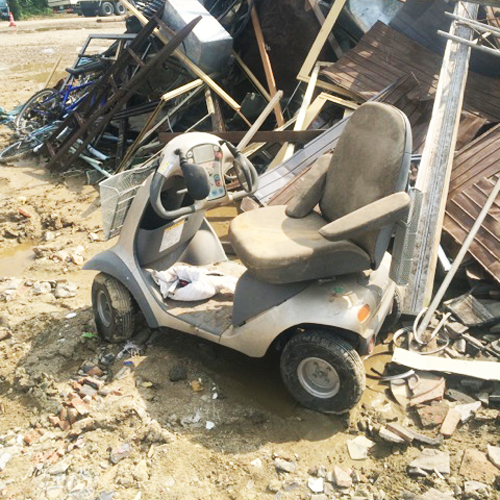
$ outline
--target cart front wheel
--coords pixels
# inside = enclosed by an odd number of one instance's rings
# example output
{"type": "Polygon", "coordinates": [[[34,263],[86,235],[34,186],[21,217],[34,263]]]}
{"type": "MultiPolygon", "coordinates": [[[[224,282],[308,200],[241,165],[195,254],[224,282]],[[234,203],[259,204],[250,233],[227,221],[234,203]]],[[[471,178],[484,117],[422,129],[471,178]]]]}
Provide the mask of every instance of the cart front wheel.
{"type": "Polygon", "coordinates": [[[348,342],[336,336],[334,332],[322,331],[305,331],[292,338],[286,345],[282,352],[280,365],[282,378],[286,387],[293,397],[305,407],[325,413],[343,413],[353,408],[359,401],[364,391],[366,383],[364,366],[359,355],[348,342]]]}
{"type": "Polygon", "coordinates": [[[133,298],[130,293],[124,285],[116,279],[109,275],[104,273],[99,273],[94,280],[92,288],[92,299],[95,321],[98,333],[105,340],[112,343],[117,343],[122,342],[131,338],[134,331],[135,310],[133,298]]]}

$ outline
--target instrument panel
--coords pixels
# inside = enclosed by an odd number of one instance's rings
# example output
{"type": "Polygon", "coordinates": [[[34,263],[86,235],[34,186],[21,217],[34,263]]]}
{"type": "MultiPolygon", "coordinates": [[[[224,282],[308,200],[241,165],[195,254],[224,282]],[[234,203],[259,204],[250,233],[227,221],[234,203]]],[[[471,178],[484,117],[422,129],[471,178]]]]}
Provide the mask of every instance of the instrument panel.
{"type": "Polygon", "coordinates": [[[186,153],[186,160],[190,163],[194,163],[205,168],[208,174],[210,189],[210,193],[207,199],[212,200],[222,198],[226,196],[226,190],[223,177],[222,176],[222,168],[223,154],[220,146],[212,144],[202,144],[193,148],[186,153]]]}

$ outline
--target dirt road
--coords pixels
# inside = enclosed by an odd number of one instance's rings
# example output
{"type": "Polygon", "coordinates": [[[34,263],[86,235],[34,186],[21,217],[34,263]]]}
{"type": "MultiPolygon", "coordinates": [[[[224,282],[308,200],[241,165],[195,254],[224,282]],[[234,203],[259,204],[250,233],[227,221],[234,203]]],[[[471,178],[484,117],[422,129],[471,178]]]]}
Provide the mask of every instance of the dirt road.
{"type": "MultiPolygon", "coordinates": [[[[376,428],[394,419],[417,429],[418,422],[413,413],[407,415],[384,395],[386,387],[370,381],[362,404],[352,412],[350,428],[346,419],[316,413],[297,407],[282,385],[276,359],[253,360],[198,339],[173,332],[151,332],[142,326],[133,346],[102,344],[96,336],[91,309],[90,289],[94,273],[81,271],[81,263],[114,242],[103,242],[96,190],[85,184],[85,177],[74,173],[51,178],[36,158],[0,168],[0,498],[21,499],[127,500],[180,499],[301,499],[316,498],[401,499],[403,490],[421,493],[432,487],[453,494],[463,487],[464,479],[458,473],[463,450],[496,443],[494,423],[462,427],[443,447],[450,452],[452,474],[444,480],[433,474],[423,478],[409,479],[406,466],[421,452],[418,447],[387,443],[377,436],[376,428]],[[102,375],[105,386],[88,398],[89,405],[80,408],[79,422],[70,429],[66,419],[75,412],[68,404],[82,388],[78,381],[87,372],[102,375]],[[376,442],[367,460],[351,461],[346,445],[356,434],[367,434],[376,442]],[[331,485],[331,471],[335,465],[352,472],[356,484],[343,490],[331,485]],[[289,473],[279,469],[279,458],[289,461],[289,473]],[[323,487],[311,487],[311,480],[319,482],[328,471],[323,487]]],[[[90,32],[123,32],[123,23],[98,23],[93,19],[68,19],[19,23],[16,32],[0,27],[0,106],[9,109],[22,102],[42,85],[55,61],[62,55],[61,69],[70,65],[90,32]]],[[[3,127],[0,146],[8,143],[10,132],[3,127]]],[[[388,356],[374,358],[366,363],[381,364],[388,356]]],[[[491,490],[485,498],[499,498],[491,490]]]]}

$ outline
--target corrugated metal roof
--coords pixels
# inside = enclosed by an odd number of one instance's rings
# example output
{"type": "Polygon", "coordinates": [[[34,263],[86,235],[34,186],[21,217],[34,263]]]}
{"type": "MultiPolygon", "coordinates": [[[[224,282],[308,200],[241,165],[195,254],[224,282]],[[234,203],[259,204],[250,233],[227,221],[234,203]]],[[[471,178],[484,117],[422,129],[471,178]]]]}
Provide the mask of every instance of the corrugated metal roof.
{"type": "MultiPolygon", "coordinates": [[[[437,85],[437,81],[442,63],[442,58],[414,42],[404,35],[382,23],[378,22],[361,40],[358,44],[338,61],[327,68],[323,71],[325,75],[337,84],[362,96],[366,99],[370,99],[396,80],[409,73],[413,73],[421,84],[422,90],[430,95],[434,95],[437,85]]],[[[491,121],[500,121],[500,79],[491,78],[476,74],[471,72],[468,77],[465,95],[465,109],[474,112],[491,121]]]]}
{"type": "MultiPolygon", "coordinates": [[[[451,176],[449,195],[445,214],[444,229],[457,243],[462,244],[473,225],[493,188],[500,174],[500,126],[499,124],[464,148],[456,155],[451,176]]],[[[489,211],[489,212],[470,248],[470,252],[474,258],[500,283],[500,195],[489,211]]]]}

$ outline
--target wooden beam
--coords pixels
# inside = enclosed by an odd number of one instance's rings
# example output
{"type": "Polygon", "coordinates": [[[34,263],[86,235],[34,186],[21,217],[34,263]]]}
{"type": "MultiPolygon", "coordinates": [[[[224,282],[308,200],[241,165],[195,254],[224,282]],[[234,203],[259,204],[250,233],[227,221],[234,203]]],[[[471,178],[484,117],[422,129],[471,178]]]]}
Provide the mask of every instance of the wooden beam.
{"type": "MultiPolygon", "coordinates": [[[[323,81],[320,79],[317,80],[316,86],[322,89],[330,92],[334,92],[342,96],[350,99],[357,102],[365,102],[365,99],[359,95],[340,86],[333,83],[323,81]]],[[[308,84],[310,80],[310,76],[304,77],[300,77],[299,74],[298,80],[308,84]]]]}
{"type": "MultiPolygon", "coordinates": [[[[326,19],[319,5],[319,0],[307,0],[307,2],[310,6],[314,12],[321,26],[325,23],[326,19]]],[[[343,51],[334,35],[331,31],[328,36],[328,41],[333,50],[339,60],[343,55],[343,51]]]]}
{"type": "MultiPolygon", "coordinates": [[[[295,131],[287,130],[279,131],[275,130],[269,131],[257,131],[253,137],[252,142],[277,143],[282,143],[291,142],[305,144],[322,134],[325,131],[322,129],[313,129],[315,130],[295,131]]],[[[243,138],[247,132],[245,131],[228,131],[224,132],[215,132],[215,135],[234,144],[239,143],[243,138]]],[[[162,144],[166,144],[178,136],[183,134],[183,132],[161,132],[159,135],[159,140],[162,144]]]]}
{"type": "MultiPolygon", "coordinates": [[[[313,95],[315,90],[320,68],[321,67],[320,63],[316,63],[316,65],[311,75],[310,80],[306,89],[302,103],[298,113],[297,120],[294,125],[294,130],[296,131],[303,130],[307,128],[306,123],[306,116],[307,112],[312,100],[313,95]]],[[[290,144],[287,148],[282,160],[284,161],[292,156],[295,152],[295,148],[293,144],[290,144]]]]}
{"type": "MultiPolygon", "coordinates": [[[[174,54],[189,70],[202,80],[234,110],[240,115],[249,126],[251,125],[245,117],[241,113],[241,106],[233,99],[210,77],[205,73],[178,48],[174,53],[174,54]]],[[[146,24],[148,20],[139,9],[138,9],[127,0],[123,0],[121,3],[139,20],[142,25],[146,24]]],[[[157,27],[153,32],[157,38],[165,44],[168,43],[168,39],[157,27]]]]}
{"type": "MultiPolygon", "coordinates": [[[[460,43],[448,41],[444,55],[430,123],[417,179],[416,186],[423,194],[421,212],[416,231],[416,239],[409,282],[406,288],[403,311],[410,314],[418,314],[422,308],[428,304],[431,297],[437,261],[438,249],[441,235],[452,165],[467,77],[470,53],[471,49],[460,43]]],[[[470,3],[458,3],[454,14],[476,19],[478,6],[470,3]]],[[[470,39],[473,31],[464,25],[457,25],[455,21],[451,26],[450,31],[461,38],[470,39]]]]}
{"type": "MultiPolygon", "coordinates": [[[[268,86],[271,97],[275,96],[277,92],[277,89],[270,59],[266,49],[266,46],[257,11],[254,5],[251,12],[251,17],[255,35],[268,86]]],[[[280,126],[284,124],[284,119],[280,104],[278,101],[274,108],[277,124],[280,126]]],[[[248,0],[249,5],[252,5],[251,0],[248,0]]]]}
{"type": "Polygon", "coordinates": [[[238,143],[237,148],[241,151],[250,143],[253,137],[263,124],[282,97],[283,93],[282,91],[278,91],[260,114],[252,125],[250,129],[242,140],[238,143]]]}
{"type": "Polygon", "coordinates": [[[198,87],[202,85],[203,83],[202,79],[198,79],[183,85],[171,91],[167,92],[161,96],[161,100],[165,103],[198,87]]]}
{"type": "Polygon", "coordinates": [[[300,70],[297,78],[300,80],[309,76],[315,65],[321,51],[328,38],[328,36],[331,32],[347,0],[335,0],[326,18],[324,23],[319,32],[300,70]]]}
{"type": "Polygon", "coordinates": [[[323,96],[327,101],[331,102],[348,109],[355,110],[360,106],[360,104],[356,102],[350,101],[346,101],[346,100],[330,94],[322,92],[324,93],[319,94],[323,96]]]}

